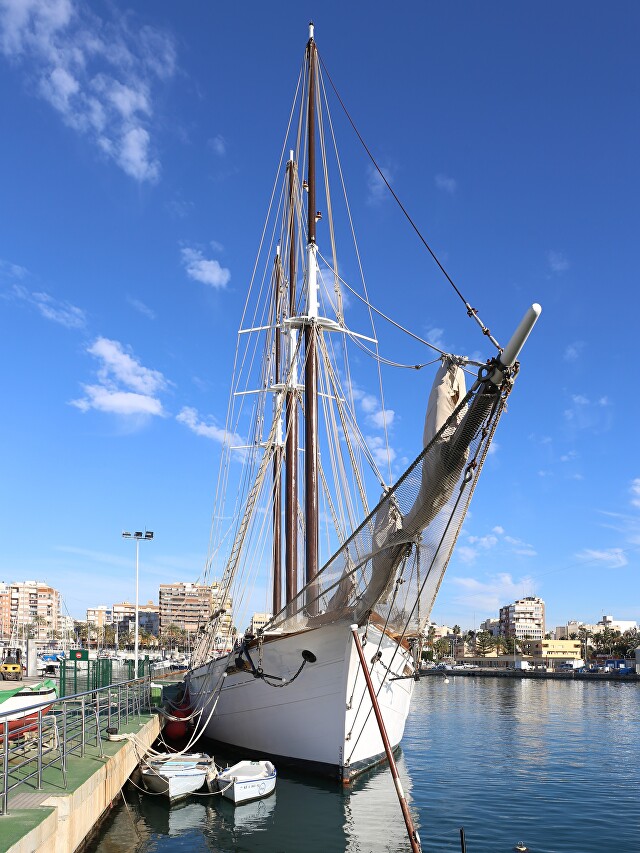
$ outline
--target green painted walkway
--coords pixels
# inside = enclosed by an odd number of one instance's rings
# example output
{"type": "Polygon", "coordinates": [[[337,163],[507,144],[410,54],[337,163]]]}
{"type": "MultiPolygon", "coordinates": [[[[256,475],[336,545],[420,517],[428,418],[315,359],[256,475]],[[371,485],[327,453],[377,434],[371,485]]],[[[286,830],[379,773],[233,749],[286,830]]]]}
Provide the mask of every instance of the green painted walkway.
{"type": "MultiPolygon", "coordinates": [[[[98,773],[123,749],[131,749],[131,741],[118,742],[102,741],[103,758],[95,741],[85,746],[85,756],[67,755],[67,786],[65,787],[61,765],[57,752],[47,756],[47,761],[54,759],[54,763],[43,770],[43,782],[41,791],[37,787],[37,778],[28,779],[9,794],[9,814],[0,816],[0,853],[14,849],[23,853],[39,850],[56,850],[56,846],[49,842],[44,847],[33,847],[33,841],[28,849],[20,843],[31,831],[48,820],[58,809],[54,806],[43,804],[51,797],[68,798],[71,803],[73,794],[98,773]]],[[[151,733],[158,728],[158,716],[154,713],[131,717],[129,723],[121,723],[118,733],[134,733],[140,735],[151,743],[156,737],[151,733]]],[[[19,772],[24,777],[27,773],[23,770],[10,774],[12,782],[17,780],[19,772]]],[[[126,775],[117,786],[117,793],[126,780],[126,775]]],[[[93,815],[95,821],[100,818],[101,813],[93,815]]],[[[35,765],[26,770],[35,769],[35,765]]],[[[64,853],[73,853],[71,849],[64,853]]],[[[28,751],[23,756],[28,758],[28,751]]]]}

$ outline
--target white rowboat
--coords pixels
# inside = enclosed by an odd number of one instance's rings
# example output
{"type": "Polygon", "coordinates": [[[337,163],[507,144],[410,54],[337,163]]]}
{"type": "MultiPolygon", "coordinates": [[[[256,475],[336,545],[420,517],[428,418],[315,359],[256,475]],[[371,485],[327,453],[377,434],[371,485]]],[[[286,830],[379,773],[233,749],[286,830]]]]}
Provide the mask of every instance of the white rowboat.
{"type": "Polygon", "coordinates": [[[248,802],[269,796],[275,789],[277,773],[276,769],[270,761],[251,761],[243,760],[220,772],[215,779],[215,785],[222,795],[236,804],[248,802]]]}
{"type": "Polygon", "coordinates": [[[147,790],[152,793],[166,795],[171,803],[186,797],[198,790],[215,777],[216,771],[214,760],[207,755],[202,753],[178,755],[173,753],[165,753],[145,760],[145,765],[142,770],[142,779],[147,790]]]}

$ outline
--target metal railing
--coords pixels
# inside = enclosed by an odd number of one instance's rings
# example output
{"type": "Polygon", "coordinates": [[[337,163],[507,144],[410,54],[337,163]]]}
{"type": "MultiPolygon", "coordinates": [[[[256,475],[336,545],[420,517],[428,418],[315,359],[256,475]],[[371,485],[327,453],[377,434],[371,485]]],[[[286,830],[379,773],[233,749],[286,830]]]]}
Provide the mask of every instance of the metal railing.
{"type": "Polygon", "coordinates": [[[102,742],[108,736],[107,729],[118,729],[132,718],[152,709],[151,676],[140,679],[119,683],[61,698],[42,702],[18,711],[0,712],[0,759],[2,766],[0,785],[0,816],[8,813],[10,792],[21,786],[26,786],[31,790],[43,790],[43,773],[48,768],[59,768],[63,788],[67,789],[67,762],[71,755],[84,757],[88,745],[94,746],[99,756],[104,757],[102,742]]]}

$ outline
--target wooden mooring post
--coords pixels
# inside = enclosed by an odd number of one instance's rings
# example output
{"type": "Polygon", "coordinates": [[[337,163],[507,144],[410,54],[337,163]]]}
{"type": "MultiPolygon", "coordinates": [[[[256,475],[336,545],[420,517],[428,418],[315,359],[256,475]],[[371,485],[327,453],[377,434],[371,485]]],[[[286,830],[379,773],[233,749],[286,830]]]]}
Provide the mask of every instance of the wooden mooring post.
{"type": "Polygon", "coordinates": [[[422,853],[419,835],[414,827],[412,818],[406,800],[391,747],[386,730],[371,677],[368,668],[358,633],[358,626],[352,624],[351,628],[374,711],[381,735],[393,778],[396,791],[404,818],[411,847],[413,853],[422,853]]]}

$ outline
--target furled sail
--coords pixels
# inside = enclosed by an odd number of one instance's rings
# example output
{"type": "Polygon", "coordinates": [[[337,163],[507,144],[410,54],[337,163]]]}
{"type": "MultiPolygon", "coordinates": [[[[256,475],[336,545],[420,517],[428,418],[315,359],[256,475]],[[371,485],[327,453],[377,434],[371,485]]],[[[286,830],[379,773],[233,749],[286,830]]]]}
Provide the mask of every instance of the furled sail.
{"type": "MultiPolygon", "coordinates": [[[[464,406],[455,411],[465,395],[465,381],[463,372],[454,359],[444,356],[442,364],[435,376],[428,401],[423,434],[423,448],[427,447],[438,437],[422,462],[422,478],[419,492],[409,512],[403,517],[395,500],[384,501],[376,515],[373,538],[372,574],[366,592],[359,602],[356,618],[372,608],[377,602],[386,603],[395,579],[395,570],[408,543],[413,541],[449,500],[458,477],[445,476],[447,465],[446,455],[449,443],[464,413],[464,406]]],[[[457,463],[458,468],[462,466],[466,457],[463,451],[457,463]]]]}
{"type": "Polygon", "coordinates": [[[384,621],[391,631],[418,630],[426,620],[459,531],[483,460],[507,395],[486,379],[479,380],[466,395],[464,375],[456,358],[444,356],[429,396],[423,438],[424,449],[394,487],[385,494],[376,508],[351,537],[323,568],[316,580],[319,615],[308,615],[305,589],[285,612],[275,617],[269,629],[297,630],[345,618],[361,623],[372,615],[384,621]]]}

